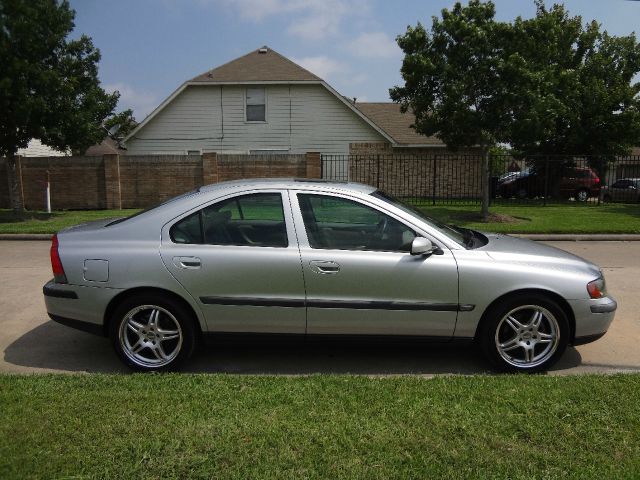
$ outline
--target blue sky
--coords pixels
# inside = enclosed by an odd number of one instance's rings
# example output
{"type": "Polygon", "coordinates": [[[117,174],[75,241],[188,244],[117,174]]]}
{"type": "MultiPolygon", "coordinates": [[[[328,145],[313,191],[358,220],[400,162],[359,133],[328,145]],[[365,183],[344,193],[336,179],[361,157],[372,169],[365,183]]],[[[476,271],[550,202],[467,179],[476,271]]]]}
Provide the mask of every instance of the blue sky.
{"type": "MultiPolygon", "coordinates": [[[[388,88],[402,83],[399,71],[403,55],[393,39],[418,21],[430,27],[432,16],[455,3],[448,0],[124,0],[70,0],[77,14],[74,36],[84,33],[90,36],[102,53],[99,74],[104,87],[122,93],[118,109],[132,108],[139,122],[185,80],[266,44],[325,79],[342,94],[364,101],[388,101],[388,88]]],[[[629,34],[640,26],[640,1],[612,0],[567,0],[565,4],[571,14],[582,16],[584,21],[595,19],[609,32],[616,35],[629,34]]],[[[533,0],[496,0],[497,19],[512,20],[517,16],[530,17],[536,12],[533,0]]]]}

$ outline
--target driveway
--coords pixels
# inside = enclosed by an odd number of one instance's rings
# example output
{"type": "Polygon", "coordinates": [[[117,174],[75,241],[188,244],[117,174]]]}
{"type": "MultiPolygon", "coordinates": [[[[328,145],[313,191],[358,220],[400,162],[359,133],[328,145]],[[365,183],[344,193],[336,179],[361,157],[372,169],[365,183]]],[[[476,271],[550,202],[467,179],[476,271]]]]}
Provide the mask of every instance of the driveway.
{"type": "MultiPolygon", "coordinates": [[[[56,324],[47,318],[42,295],[42,286],[51,276],[49,257],[49,242],[35,241],[1,241],[0,246],[0,269],[3,280],[0,296],[0,351],[4,352],[0,364],[0,372],[9,373],[54,372],[129,372],[120,364],[112,350],[109,340],[56,324]]],[[[456,346],[385,346],[354,347],[338,344],[261,346],[240,345],[206,349],[198,353],[188,366],[188,371],[252,374],[282,374],[347,373],[373,375],[402,374],[481,373],[487,371],[487,366],[472,348],[456,346]]],[[[596,372],[640,371],[640,350],[636,346],[640,335],[640,297],[637,284],[640,277],[640,242],[546,242],[595,262],[604,269],[610,291],[618,301],[619,308],[615,320],[606,336],[595,343],[568,349],[551,374],[570,374],[596,372]]]]}

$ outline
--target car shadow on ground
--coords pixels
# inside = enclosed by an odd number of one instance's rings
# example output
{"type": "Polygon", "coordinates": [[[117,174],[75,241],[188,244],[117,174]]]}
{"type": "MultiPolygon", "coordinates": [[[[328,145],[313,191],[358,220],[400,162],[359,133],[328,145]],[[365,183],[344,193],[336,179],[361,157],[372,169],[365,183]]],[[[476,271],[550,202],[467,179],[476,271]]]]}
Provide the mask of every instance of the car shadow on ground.
{"type": "MultiPolygon", "coordinates": [[[[222,343],[200,348],[182,371],[196,373],[299,375],[319,374],[394,375],[468,374],[491,373],[490,368],[472,345],[453,344],[396,343],[357,344],[331,341],[313,342],[280,343],[222,343]]],[[[9,371],[22,371],[21,367],[63,372],[129,373],[129,369],[122,365],[116,356],[108,339],[68,328],[54,322],[49,321],[26,333],[10,344],[4,351],[4,359],[9,371]],[[18,367],[13,370],[10,365],[18,367]]],[[[578,351],[571,346],[552,371],[563,371],[579,366],[582,360],[578,351]]]]}

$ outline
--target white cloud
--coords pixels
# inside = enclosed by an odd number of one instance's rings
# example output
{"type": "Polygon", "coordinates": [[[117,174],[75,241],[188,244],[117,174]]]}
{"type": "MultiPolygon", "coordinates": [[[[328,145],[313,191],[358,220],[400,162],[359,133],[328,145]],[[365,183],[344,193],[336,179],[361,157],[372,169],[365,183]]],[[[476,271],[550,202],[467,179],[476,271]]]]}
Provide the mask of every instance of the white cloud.
{"type": "Polygon", "coordinates": [[[368,75],[364,73],[357,73],[359,74],[352,75],[350,76],[351,84],[361,84],[366,83],[369,79],[368,75]]]}
{"type": "Polygon", "coordinates": [[[107,84],[103,87],[109,94],[117,90],[120,94],[118,108],[123,110],[129,108],[133,110],[135,119],[139,122],[147,116],[159,104],[158,97],[154,94],[147,92],[136,90],[131,86],[123,82],[115,82],[117,83],[107,84]]]}
{"type": "Polygon", "coordinates": [[[244,19],[258,23],[268,18],[280,15],[285,17],[288,23],[287,32],[304,39],[315,40],[337,35],[340,30],[341,23],[348,17],[358,17],[369,12],[369,0],[239,0],[210,0],[217,4],[222,5],[235,11],[244,19]]]}
{"type": "Polygon", "coordinates": [[[334,78],[347,70],[347,66],[326,56],[315,56],[300,58],[294,58],[291,60],[318,76],[324,80],[329,81],[330,78],[334,78]]]}
{"type": "Polygon", "coordinates": [[[371,33],[362,33],[351,42],[348,46],[348,51],[355,56],[369,58],[389,58],[401,56],[401,51],[397,44],[390,36],[383,32],[373,32],[371,33]]]}

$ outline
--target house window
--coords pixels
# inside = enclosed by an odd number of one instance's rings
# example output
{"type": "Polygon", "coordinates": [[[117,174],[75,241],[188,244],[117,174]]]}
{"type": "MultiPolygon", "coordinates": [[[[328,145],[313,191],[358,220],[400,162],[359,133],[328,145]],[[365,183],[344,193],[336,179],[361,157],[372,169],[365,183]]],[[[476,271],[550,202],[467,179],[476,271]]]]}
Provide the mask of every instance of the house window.
{"type": "Polygon", "coordinates": [[[248,88],[246,91],[246,122],[266,122],[266,96],[264,88],[248,88]]]}

